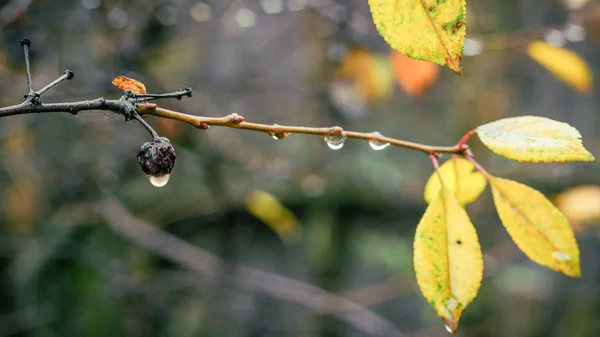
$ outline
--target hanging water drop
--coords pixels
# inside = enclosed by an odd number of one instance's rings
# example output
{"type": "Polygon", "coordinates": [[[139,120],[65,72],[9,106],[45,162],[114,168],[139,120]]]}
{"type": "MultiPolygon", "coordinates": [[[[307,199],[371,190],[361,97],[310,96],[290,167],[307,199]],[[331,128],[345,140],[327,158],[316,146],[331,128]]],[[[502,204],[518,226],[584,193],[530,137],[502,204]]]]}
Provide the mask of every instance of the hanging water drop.
{"type": "Polygon", "coordinates": [[[338,150],[342,148],[347,137],[344,133],[343,133],[339,135],[335,135],[325,136],[324,139],[330,149],[334,150],[338,150]]]}
{"type": "Polygon", "coordinates": [[[444,326],[447,331],[448,332],[452,334],[454,333],[450,327],[446,324],[444,324],[444,326]]]}
{"type": "Polygon", "coordinates": [[[167,175],[157,176],[153,176],[149,175],[148,177],[151,184],[156,187],[161,187],[165,186],[168,182],[170,178],[170,174],[165,174],[167,175]]]}
{"type": "Polygon", "coordinates": [[[292,133],[288,132],[285,132],[282,131],[278,132],[270,132],[268,133],[272,138],[276,140],[280,140],[286,138],[292,133]]]}
{"type": "Polygon", "coordinates": [[[560,251],[554,251],[552,254],[553,258],[560,261],[566,261],[570,260],[570,255],[564,252],[560,251]]]}
{"type": "MultiPolygon", "coordinates": [[[[372,149],[377,151],[382,150],[386,148],[391,145],[390,143],[386,142],[378,141],[380,140],[374,140],[374,139],[368,141],[369,145],[372,149]]],[[[371,134],[375,137],[380,138],[384,136],[380,133],[378,132],[374,132],[371,134]]]]}

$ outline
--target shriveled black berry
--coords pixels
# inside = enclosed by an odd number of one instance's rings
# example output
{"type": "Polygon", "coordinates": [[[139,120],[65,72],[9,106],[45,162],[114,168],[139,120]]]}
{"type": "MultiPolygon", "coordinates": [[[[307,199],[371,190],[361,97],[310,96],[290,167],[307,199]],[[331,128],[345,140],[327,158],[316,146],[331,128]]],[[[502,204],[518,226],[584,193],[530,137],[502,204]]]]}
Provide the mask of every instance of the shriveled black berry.
{"type": "Polygon", "coordinates": [[[145,142],[141,147],[136,159],[144,172],[148,175],[158,177],[170,174],[174,166],[176,158],[175,151],[168,138],[164,137],[159,137],[149,142],[145,142]]]}

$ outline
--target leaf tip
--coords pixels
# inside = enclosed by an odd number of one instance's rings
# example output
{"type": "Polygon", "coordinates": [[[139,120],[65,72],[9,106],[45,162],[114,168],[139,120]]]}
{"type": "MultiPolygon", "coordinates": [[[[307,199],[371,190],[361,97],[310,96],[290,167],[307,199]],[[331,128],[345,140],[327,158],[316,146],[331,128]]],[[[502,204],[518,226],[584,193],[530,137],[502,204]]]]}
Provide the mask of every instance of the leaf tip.
{"type": "Polygon", "coordinates": [[[449,62],[446,64],[446,68],[447,67],[454,72],[459,75],[462,75],[463,73],[462,66],[461,68],[460,62],[457,63],[453,62],[449,62]]]}
{"type": "Polygon", "coordinates": [[[456,321],[451,317],[441,317],[444,322],[445,327],[447,331],[453,334],[458,330],[458,322],[456,321]]]}

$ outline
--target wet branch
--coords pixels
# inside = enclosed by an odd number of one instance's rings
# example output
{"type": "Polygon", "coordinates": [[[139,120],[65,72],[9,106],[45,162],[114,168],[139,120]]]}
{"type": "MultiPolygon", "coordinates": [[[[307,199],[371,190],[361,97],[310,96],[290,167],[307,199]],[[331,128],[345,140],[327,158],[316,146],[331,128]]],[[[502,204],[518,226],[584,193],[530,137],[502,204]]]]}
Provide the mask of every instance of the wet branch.
{"type": "Polygon", "coordinates": [[[240,115],[235,113],[222,117],[207,117],[187,114],[158,107],[142,112],[145,114],[171,119],[190,124],[199,129],[207,129],[212,126],[219,126],[246,130],[263,132],[268,134],[277,139],[284,138],[291,134],[300,134],[319,135],[325,137],[343,137],[364,140],[381,144],[387,144],[423,152],[429,154],[437,154],[441,153],[458,154],[462,155],[468,150],[468,146],[464,143],[451,146],[434,146],[421,144],[384,136],[377,132],[368,133],[355,131],[345,131],[341,126],[323,127],[289,126],[274,124],[264,124],[248,122],[240,115]]]}
{"type": "Polygon", "coordinates": [[[42,103],[41,95],[63,81],[72,79],[75,75],[68,69],[62,75],[38,91],[34,91],[33,87],[29,54],[30,40],[24,39],[20,43],[23,48],[26,68],[28,91],[24,96],[25,100],[20,104],[0,108],[0,118],[9,116],[32,113],[66,112],[75,115],[81,111],[110,111],[124,115],[126,122],[135,118],[156,140],[159,136],[155,130],[141,118],[150,115],[171,119],[190,124],[200,129],[207,129],[212,126],[219,126],[254,131],[263,132],[276,139],[282,139],[292,134],[322,135],[332,149],[340,149],[347,138],[358,139],[368,141],[373,149],[380,150],[390,145],[401,147],[422,152],[435,157],[441,153],[465,155],[470,153],[466,141],[473,133],[467,134],[455,146],[434,146],[416,143],[385,136],[377,132],[370,132],[346,131],[341,126],[321,127],[289,126],[274,124],[273,125],[248,122],[241,115],[234,113],[221,117],[209,117],[192,115],[161,108],[155,104],[149,102],[157,99],[172,98],[179,99],[192,96],[192,88],[186,88],[170,93],[159,94],[135,93],[127,89],[119,100],[111,100],[100,98],[82,101],[54,103],[42,103]]]}

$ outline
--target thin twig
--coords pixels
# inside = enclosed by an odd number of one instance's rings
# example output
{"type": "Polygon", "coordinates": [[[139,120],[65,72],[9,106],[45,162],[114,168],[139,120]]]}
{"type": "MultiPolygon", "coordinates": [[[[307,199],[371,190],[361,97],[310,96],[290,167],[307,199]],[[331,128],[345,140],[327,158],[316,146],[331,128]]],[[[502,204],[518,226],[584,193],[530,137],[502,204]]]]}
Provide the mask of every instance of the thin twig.
{"type": "Polygon", "coordinates": [[[37,94],[40,96],[48,90],[65,80],[69,80],[73,78],[74,77],[74,73],[70,70],[66,70],[63,75],[62,75],[57,79],[50,83],[45,87],[38,91],[37,94]]]}
{"type": "Polygon", "coordinates": [[[255,131],[264,132],[270,135],[277,134],[301,134],[320,135],[325,137],[344,134],[347,138],[351,138],[382,143],[389,143],[396,146],[419,151],[429,154],[438,153],[463,154],[469,150],[466,144],[450,146],[433,146],[421,144],[384,136],[374,132],[369,133],[353,131],[345,131],[341,126],[321,127],[289,126],[273,124],[274,125],[246,122],[241,115],[235,113],[222,117],[209,117],[192,115],[161,108],[149,103],[141,103],[137,105],[128,100],[108,100],[101,97],[93,100],[58,103],[47,103],[31,104],[27,101],[17,105],[0,108],[0,118],[8,116],[32,113],[65,112],[75,114],[81,111],[98,110],[115,112],[123,115],[127,118],[131,118],[137,112],[142,115],[151,115],[180,121],[194,126],[201,129],[207,129],[211,126],[218,126],[255,131]]]}
{"type": "Polygon", "coordinates": [[[486,170],[476,161],[472,155],[466,155],[465,158],[471,162],[475,167],[478,170],[489,180],[494,177],[486,170]]]}
{"type": "Polygon", "coordinates": [[[211,126],[220,126],[239,129],[264,132],[270,135],[282,133],[320,135],[325,137],[344,134],[348,138],[359,139],[369,141],[376,141],[423,152],[428,154],[437,153],[463,154],[466,150],[465,146],[433,146],[410,142],[373,133],[369,133],[353,131],[345,131],[341,126],[323,127],[310,127],[296,126],[274,125],[246,122],[243,117],[236,113],[221,117],[208,117],[191,115],[158,107],[156,109],[144,111],[144,114],[154,115],[160,117],[177,120],[194,126],[201,129],[207,129],[211,126]]]}
{"type": "Polygon", "coordinates": [[[192,97],[192,89],[188,87],[189,88],[179,89],[175,92],[162,94],[140,94],[129,91],[126,92],[126,95],[133,98],[137,101],[148,101],[157,99],[168,98],[174,98],[180,100],[185,96],[192,97]]]}
{"type": "Polygon", "coordinates": [[[28,89],[28,94],[26,95],[30,95],[33,93],[32,80],[30,64],[29,53],[30,40],[26,39],[22,39],[20,43],[23,48],[24,52],[24,55],[26,70],[28,89]]]}
{"type": "Polygon", "coordinates": [[[153,138],[154,139],[160,138],[157,132],[138,114],[137,113],[133,115],[134,120],[135,119],[146,128],[153,138]]]}
{"type": "Polygon", "coordinates": [[[407,337],[407,335],[399,331],[391,323],[367,308],[350,300],[328,292],[306,283],[271,273],[244,266],[231,265],[218,257],[191,244],[161,230],[128,213],[122,206],[113,201],[107,201],[100,204],[99,211],[113,230],[117,233],[133,241],[151,251],[207,278],[213,282],[216,278],[219,270],[225,270],[232,271],[225,276],[245,290],[261,292],[279,299],[302,305],[317,311],[323,307],[323,301],[333,300],[344,311],[334,314],[337,318],[351,325],[358,330],[370,336],[384,336],[407,337]]]}

